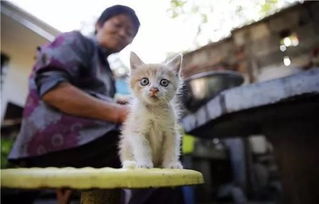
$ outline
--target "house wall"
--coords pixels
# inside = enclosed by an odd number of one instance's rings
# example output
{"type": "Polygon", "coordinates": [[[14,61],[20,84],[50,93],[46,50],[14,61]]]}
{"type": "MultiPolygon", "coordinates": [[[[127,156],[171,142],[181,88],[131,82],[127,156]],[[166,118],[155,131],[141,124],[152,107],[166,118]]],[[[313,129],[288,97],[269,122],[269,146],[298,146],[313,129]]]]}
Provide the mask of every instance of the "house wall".
{"type": "MultiPolygon", "coordinates": [[[[1,52],[5,54],[9,57],[8,69],[6,72],[1,90],[1,122],[4,116],[8,103],[12,103],[19,106],[23,107],[25,102],[28,91],[28,78],[35,60],[36,48],[38,46],[48,42],[48,39],[40,35],[19,22],[16,21],[12,16],[8,16],[1,12],[1,52]]],[[[8,8],[4,7],[3,9],[8,8]]],[[[18,14],[22,14],[18,12],[18,14]]]]}
{"type": "Polygon", "coordinates": [[[232,35],[228,38],[212,44],[207,45],[197,50],[185,54],[184,67],[184,76],[189,76],[196,73],[207,71],[223,69],[239,71],[243,74],[247,82],[253,82],[286,75],[296,72],[296,70],[305,68],[311,60],[312,51],[319,48],[319,11],[319,2],[306,2],[283,10],[258,22],[233,30],[232,35]],[[298,37],[299,45],[295,47],[289,47],[284,53],[279,49],[282,37],[286,32],[295,33],[298,37]],[[283,60],[284,56],[289,56],[291,60],[291,65],[287,66],[283,65],[283,60]]]}

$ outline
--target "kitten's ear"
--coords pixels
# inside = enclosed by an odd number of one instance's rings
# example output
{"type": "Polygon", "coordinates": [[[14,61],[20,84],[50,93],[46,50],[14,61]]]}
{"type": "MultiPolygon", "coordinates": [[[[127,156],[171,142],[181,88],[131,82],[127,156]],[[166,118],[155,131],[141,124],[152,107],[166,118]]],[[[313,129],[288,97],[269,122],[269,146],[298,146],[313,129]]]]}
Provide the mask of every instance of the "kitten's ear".
{"type": "Polygon", "coordinates": [[[178,54],[167,62],[166,65],[173,70],[176,74],[180,76],[181,69],[182,65],[183,56],[182,54],[178,54]]]}
{"type": "Polygon", "coordinates": [[[134,70],[139,66],[145,64],[137,55],[136,53],[132,52],[130,54],[130,61],[131,69],[134,70]]]}

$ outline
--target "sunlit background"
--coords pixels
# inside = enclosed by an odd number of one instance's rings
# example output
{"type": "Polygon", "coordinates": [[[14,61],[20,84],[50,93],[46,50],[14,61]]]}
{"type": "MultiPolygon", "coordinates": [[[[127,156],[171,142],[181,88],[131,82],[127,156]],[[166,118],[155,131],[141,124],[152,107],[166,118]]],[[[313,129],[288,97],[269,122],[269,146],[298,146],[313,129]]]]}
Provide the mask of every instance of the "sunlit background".
{"type": "Polygon", "coordinates": [[[23,9],[62,32],[75,30],[79,30],[88,35],[93,32],[96,20],[104,9],[109,6],[116,4],[120,4],[127,5],[135,9],[138,16],[141,22],[141,26],[138,34],[134,42],[120,53],[110,58],[111,66],[121,72],[126,72],[123,69],[123,64],[128,66],[128,57],[130,51],[134,51],[140,55],[146,62],[161,62],[169,55],[173,53],[184,52],[193,50],[208,43],[217,41],[230,35],[232,29],[257,21],[264,17],[292,4],[298,2],[298,0],[225,0],[221,1],[215,0],[127,0],[121,0],[117,1],[113,0],[90,0],[92,1],[64,0],[47,1],[39,0],[9,0],[14,4],[23,9]]]}

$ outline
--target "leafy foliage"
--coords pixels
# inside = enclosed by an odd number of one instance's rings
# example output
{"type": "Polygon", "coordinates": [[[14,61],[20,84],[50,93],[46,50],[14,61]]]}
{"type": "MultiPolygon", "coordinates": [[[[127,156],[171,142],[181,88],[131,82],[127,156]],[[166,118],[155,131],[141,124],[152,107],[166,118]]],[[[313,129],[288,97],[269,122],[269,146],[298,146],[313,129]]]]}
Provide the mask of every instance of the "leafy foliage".
{"type": "Polygon", "coordinates": [[[12,166],[8,161],[7,158],[10,151],[12,147],[13,143],[13,139],[5,138],[1,138],[1,169],[6,168],[8,168],[12,166]]]}
{"type": "Polygon", "coordinates": [[[221,1],[201,0],[170,0],[170,7],[167,11],[171,18],[176,20],[181,19],[186,23],[191,22],[192,30],[196,30],[196,40],[197,46],[201,46],[210,42],[217,41],[229,35],[234,28],[257,21],[266,16],[271,14],[300,0],[253,0],[249,1],[245,0],[225,0],[221,1]]]}

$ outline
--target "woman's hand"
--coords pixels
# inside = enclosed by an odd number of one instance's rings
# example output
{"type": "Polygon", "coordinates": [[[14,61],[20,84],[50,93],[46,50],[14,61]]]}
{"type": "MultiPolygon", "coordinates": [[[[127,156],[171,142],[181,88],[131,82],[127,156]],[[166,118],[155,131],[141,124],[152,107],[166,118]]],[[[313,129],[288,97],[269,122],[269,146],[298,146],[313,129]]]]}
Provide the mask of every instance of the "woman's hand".
{"type": "Polygon", "coordinates": [[[118,118],[118,122],[116,123],[122,123],[126,120],[129,110],[128,106],[126,105],[120,105],[120,106],[118,110],[118,115],[119,113],[118,118]]]}
{"type": "Polygon", "coordinates": [[[116,103],[124,105],[127,104],[129,104],[132,98],[129,96],[116,96],[115,99],[116,103]]]}

